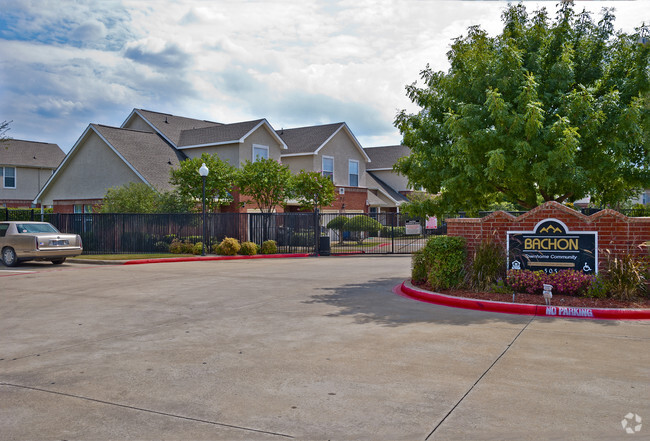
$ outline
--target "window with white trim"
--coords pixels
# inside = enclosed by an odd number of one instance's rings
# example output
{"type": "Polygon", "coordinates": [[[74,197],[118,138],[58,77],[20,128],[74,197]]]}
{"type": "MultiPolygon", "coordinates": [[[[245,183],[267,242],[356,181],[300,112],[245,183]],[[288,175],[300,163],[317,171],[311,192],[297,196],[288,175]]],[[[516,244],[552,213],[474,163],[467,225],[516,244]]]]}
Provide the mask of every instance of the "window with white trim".
{"type": "Polygon", "coordinates": [[[269,147],[263,145],[253,144],[252,162],[256,162],[260,159],[268,159],[269,157],[269,147]]]}
{"type": "Polygon", "coordinates": [[[0,179],[4,188],[9,188],[16,189],[16,167],[0,167],[0,179]]]}
{"type": "Polygon", "coordinates": [[[322,159],[322,175],[325,176],[329,177],[332,182],[333,182],[334,174],[334,159],[333,157],[323,156],[322,159]]]}
{"type": "Polygon", "coordinates": [[[349,186],[353,187],[357,187],[359,182],[359,161],[355,160],[349,160],[349,186]]]}

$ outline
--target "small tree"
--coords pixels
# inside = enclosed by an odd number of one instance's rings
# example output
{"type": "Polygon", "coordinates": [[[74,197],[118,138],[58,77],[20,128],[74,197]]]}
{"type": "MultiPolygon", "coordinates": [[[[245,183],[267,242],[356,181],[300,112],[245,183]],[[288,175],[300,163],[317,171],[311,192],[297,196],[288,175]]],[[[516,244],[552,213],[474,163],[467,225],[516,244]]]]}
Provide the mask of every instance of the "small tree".
{"type": "Polygon", "coordinates": [[[382,227],[381,223],[371,217],[364,215],[358,215],[350,218],[344,227],[346,231],[354,232],[358,244],[362,244],[365,239],[372,233],[377,233],[382,227]],[[364,233],[368,233],[367,237],[364,233]]]}
{"type": "Polygon", "coordinates": [[[336,199],[335,187],[331,180],[327,177],[315,171],[307,171],[301,170],[299,174],[293,176],[293,185],[294,195],[298,200],[303,210],[308,210],[310,209],[314,211],[318,208],[331,205],[336,199]]]}
{"type": "Polygon", "coordinates": [[[9,129],[9,125],[12,121],[5,121],[7,120],[0,122],[0,144],[9,138],[6,136],[6,132],[11,129],[9,129]]]}
{"type": "Polygon", "coordinates": [[[227,205],[231,203],[233,199],[231,193],[236,174],[236,169],[228,163],[222,160],[215,154],[211,155],[204,153],[199,157],[185,160],[181,162],[180,168],[171,170],[171,174],[170,183],[177,186],[179,194],[185,198],[190,198],[196,201],[202,201],[202,177],[199,175],[198,170],[204,162],[210,171],[206,179],[205,191],[206,197],[206,209],[211,212],[215,211],[222,205],[227,205]]]}
{"type": "Polygon", "coordinates": [[[348,221],[348,217],[340,215],[334,218],[327,224],[327,228],[331,229],[338,230],[339,234],[339,244],[343,244],[344,240],[343,239],[343,234],[345,230],[345,227],[348,221]]]}
{"type": "Polygon", "coordinates": [[[272,159],[265,159],[261,158],[254,162],[246,161],[243,166],[238,172],[236,182],[241,194],[251,197],[263,213],[272,213],[278,205],[284,205],[286,201],[291,195],[292,176],[288,166],[282,164],[272,159]]]}
{"type": "Polygon", "coordinates": [[[122,186],[109,188],[105,194],[100,212],[105,213],[151,213],[155,212],[156,202],[158,196],[157,191],[146,184],[141,182],[137,183],[131,182],[122,186]]]}

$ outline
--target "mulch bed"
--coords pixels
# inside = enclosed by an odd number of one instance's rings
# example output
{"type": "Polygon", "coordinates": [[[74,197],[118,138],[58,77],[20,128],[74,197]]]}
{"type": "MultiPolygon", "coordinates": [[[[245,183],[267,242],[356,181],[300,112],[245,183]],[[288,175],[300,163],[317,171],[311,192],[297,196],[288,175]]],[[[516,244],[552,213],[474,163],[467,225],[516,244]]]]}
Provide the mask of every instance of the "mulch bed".
{"type": "MultiPolygon", "coordinates": [[[[554,294],[551,303],[554,306],[565,306],[589,308],[627,308],[646,309],[650,308],[650,298],[643,298],[628,302],[614,299],[595,299],[589,298],[558,295],[554,294]]],[[[503,294],[491,292],[477,292],[469,290],[456,289],[452,290],[442,290],[434,291],[427,283],[421,284],[412,284],[426,290],[432,291],[451,296],[483,300],[496,301],[512,303],[512,294],[503,294]]],[[[542,295],[533,294],[517,293],[515,296],[515,303],[522,304],[545,305],[545,301],[542,295]]]]}

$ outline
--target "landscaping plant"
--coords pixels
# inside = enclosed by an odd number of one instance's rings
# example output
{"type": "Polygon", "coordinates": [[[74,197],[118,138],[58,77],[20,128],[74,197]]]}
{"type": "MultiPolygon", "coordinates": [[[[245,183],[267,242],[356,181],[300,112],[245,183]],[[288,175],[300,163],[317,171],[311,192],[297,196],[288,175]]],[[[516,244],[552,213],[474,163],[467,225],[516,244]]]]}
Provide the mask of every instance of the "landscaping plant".
{"type": "Polygon", "coordinates": [[[234,256],[240,251],[241,247],[240,242],[236,239],[227,237],[222,240],[222,242],[217,246],[216,253],[222,255],[234,256]]]}
{"type": "Polygon", "coordinates": [[[462,282],[464,274],[465,254],[466,256],[465,247],[466,241],[464,237],[442,236],[433,236],[427,242],[423,249],[414,254],[412,275],[415,283],[425,278],[433,290],[454,288],[462,282]]]}
{"type": "Polygon", "coordinates": [[[506,276],[507,262],[503,245],[491,240],[480,242],[474,253],[468,276],[468,285],[472,288],[481,291],[488,290],[497,283],[498,280],[502,279],[506,276]]]}
{"type": "Polygon", "coordinates": [[[642,259],[632,255],[614,256],[606,249],[607,257],[607,262],[606,283],[611,296],[621,300],[631,300],[644,294],[647,270],[645,263],[642,259]]]}
{"type": "Polygon", "coordinates": [[[277,243],[273,240],[267,240],[262,243],[261,252],[261,254],[276,254],[278,251],[277,243]]]}
{"type": "Polygon", "coordinates": [[[247,242],[243,242],[240,249],[239,254],[244,255],[256,255],[258,252],[258,247],[255,243],[248,241],[247,242]]]}

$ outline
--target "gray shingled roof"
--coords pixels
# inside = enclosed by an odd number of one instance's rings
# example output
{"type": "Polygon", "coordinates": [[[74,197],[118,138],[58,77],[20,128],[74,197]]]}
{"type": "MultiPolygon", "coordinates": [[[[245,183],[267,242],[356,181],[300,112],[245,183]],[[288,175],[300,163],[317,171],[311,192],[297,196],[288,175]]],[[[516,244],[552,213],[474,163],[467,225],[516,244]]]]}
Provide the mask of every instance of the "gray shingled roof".
{"type": "Polygon", "coordinates": [[[91,127],[107,140],[146,181],[160,191],[166,191],[173,188],[169,182],[171,168],[178,168],[182,160],[186,159],[185,155],[172,147],[162,139],[159,135],[155,133],[91,124],[91,127]]]}
{"type": "Polygon", "coordinates": [[[366,169],[369,171],[381,169],[392,169],[394,164],[402,157],[409,156],[410,154],[410,148],[402,145],[397,145],[393,146],[389,146],[366,148],[364,150],[371,160],[371,165],[366,169]]]}
{"type": "Polygon", "coordinates": [[[288,150],[284,151],[282,155],[301,153],[314,153],[329,138],[345,124],[343,123],[338,123],[298,128],[277,130],[276,132],[283,140],[288,147],[288,150]]]}
{"type": "Polygon", "coordinates": [[[0,165],[45,168],[55,169],[61,162],[66,155],[57,144],[22,140],[12,139],[8,139],[0,144],[0,165]]]}
{"type": "Polygon", "coordinates": [[[231,142],[237,142],[265,119],[258,119],[258,120],[228,124],[218,125],[207,127],[187,130],[183,130],[180,135],[177,147],[182,147],[199,145],[212,144],[231,142]]]}
{"type": "Polygon", "coordinates": [[[169,114],[140,109],[134,109],[158,130],[173,143],[178,147],[182,131],[196,129],[200,129],[208,127],[222,126],[222,124],[217,122],[201,120],[177,116],[169,114]]]}
{"type": "Polygon", "coordinates": [[[391,198],[398,202],[407,202],[408,198],[393,188],[370,171],[367,171],[367,185],[369,188],[373,188],[373,184],[376,184],[378,188],[380,188],[390,195],[391,198]]]}

